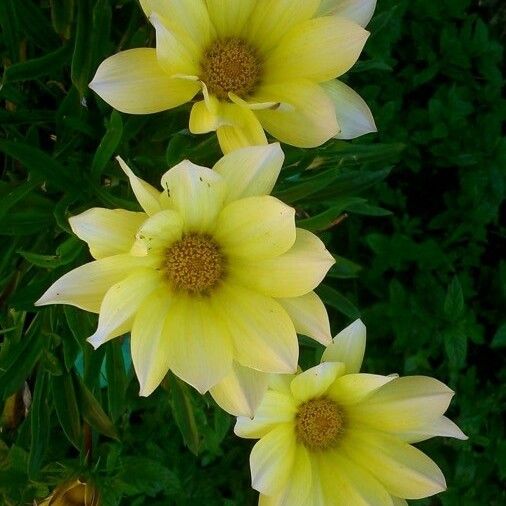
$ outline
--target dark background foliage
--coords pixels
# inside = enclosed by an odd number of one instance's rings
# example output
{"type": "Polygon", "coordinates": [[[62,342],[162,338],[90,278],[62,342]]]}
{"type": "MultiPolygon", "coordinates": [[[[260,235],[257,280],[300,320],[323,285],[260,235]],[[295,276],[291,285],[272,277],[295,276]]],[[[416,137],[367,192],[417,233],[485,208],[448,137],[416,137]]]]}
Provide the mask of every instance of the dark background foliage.
{"type": "MultiPolygon", "coordinates": [[[[210,165],[220,156],[214,136],[196,137],[187,133],[188,106],[153,116],[137,117],[115,113],[86,88],[99,62],[119,50],[153,43],[153,34],[135,0],[4,0],[0,1],[0,49],[4,70],[0,95],[0,152],[3,156],[0,189],[0,297],[1,301],[0,406],[3,411],[0,438],[0,502],[6,505],[28,504],[47,495],[60,481],[76,475],[96,481],[106,505],[254,505],[256,496],[249,488],[248,454],[252,443],[233,437],[232,419],[171,375],[149,399],[140,398],[129,360],[127,339],[118,339],[95,352],[85,342],[97,318],[69,306],[35,310],[33,303],[54,279],[90,258],[85,246],[69,232],[68,217],[92,206],[137,208],[130,191],[112,156],[121,153],[142,177],[156,184],[162,171],[184,158],[210,165]]],[[[300,224],[319,233],[339,259],[319,292],[329,305],[334,333],[360,315],[368,325],[368,349],[365,369],[370,372],[432,375],[458,391],[449,413],[470,437],[468,443],[437,439],[420,445],[443,467],[450,489],[438,497],[416,502],[421,505],[505,505],[506,447],[502,414],[506,401],[504,351],[506,346],[505,293],[505,226],[498,221],[505,191],[506,141],[503,135],[506,103],[502,96],[506,8],[502,0],[380,0],[365,54],[346,80],[369,101],[380,132],[352,143],[332,142],[316,150],[286,149],[288,161],[275,193],[297,208],[300,224]]],[[[304,365],[314,364],[321,351],[302,336],[304,365]]]]}

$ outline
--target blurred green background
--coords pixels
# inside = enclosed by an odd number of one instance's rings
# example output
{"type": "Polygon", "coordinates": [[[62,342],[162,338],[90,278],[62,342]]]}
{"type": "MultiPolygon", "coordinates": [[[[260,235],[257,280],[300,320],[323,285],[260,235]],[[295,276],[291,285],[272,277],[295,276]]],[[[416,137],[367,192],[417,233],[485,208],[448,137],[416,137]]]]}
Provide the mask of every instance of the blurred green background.
{"type": "MultiPolygon", "coordinates": [[[[234,437],[231,418],[170,375],[152,397],[141,400],[128,357],[128,339],[118,339],[95,352],[85,343],[97,318],[68,306],[34,310],[33,303],[55,278],[90,259],[84,244],[70,233],[67,218],[92,206],[137,208],[132,195],[112,156],[120,153],[142,177],[157,185],[161,172],[184,158],[209,166],[220,156],[214,136],[191,136],[187,130],[188,106],[152,116],[136,117],[116,113],[86,88],[99,62],[121,49],[153,45],[153,33],[135,0],[0,0],[0,51],[3,65],[0,118],[1,181],[0,186],[0,293],[1,304],[0,393],[0,505],[22,505],[44,497],[59,483],[74,475],[94,480],[101,489],[104,505],[254,505],[257,499],[249,484],[248,454],[252,443],[234,437]]],[[[300,224],[317,232],[339,260],[319,292],[329,306],[334,334],[360,315],[368,326],[368,348],[364,369],[369,372],[431,375],[449,384],[458,393],[448,413],[471,438],[468,442],[438,439],[419,445],[443,468],[450,488],[437,497],[412,503],[422,505],[495,506],[506,504],[506,443],[504,436],[506,317],[505,225],[498,220],[504,206],[506,154],[503,44],[506,36],[506,6],[502,0],[380,0],[364,56],[346,79],[371,105],[380,133],[350,143],[330,142],[315,151],[286,148],[287,164],[274,193],[297,208],[300,224]]],[[[302,363],[312,366],[322,351],[302,336],[302,363]]]]}

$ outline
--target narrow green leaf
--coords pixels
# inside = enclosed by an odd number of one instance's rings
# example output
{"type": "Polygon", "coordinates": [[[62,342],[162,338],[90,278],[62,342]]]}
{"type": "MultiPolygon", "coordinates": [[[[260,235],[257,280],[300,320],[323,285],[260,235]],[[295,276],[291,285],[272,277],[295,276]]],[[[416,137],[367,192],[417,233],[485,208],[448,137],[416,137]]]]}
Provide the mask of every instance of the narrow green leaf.
{"type": "Polygon", "coordinates": [[[106,362],[107,388],[109,412],[113,421],[116,421],[124,411],[125,407],[125,392],[127,383],[127,379],[122,349],[122,343],[118,340],[114,340],[106,344],[106,362]]]}
{"type": "Polygon", "coordinates": [[[114,110],[111,115],[108,123],[106,132],[94,156],[92,163],[91,170],[93,177],[98,178],[102,173],[105,167],[115,152],[121,141],[123,130],[123,124],[121,114],[114,110]]]}
{"type": "Polygon", "coordinates": [[[461,285],[459,280],[456,275],[452,280],[448,288],[444,304],[444,314],[450,321],[454,322],[458,320],[462,315],[464,310],[464,299],[461,285]]]}
{"type": "Polygon", "coordinates": [[[72,23],[74,15],[74,0],[50,0],[52,25],[55,31],[61,36],[66,39],[70,39],[72,23]]]}
{"type": "Polygon", "coordinates": [[[352,302],[339,292],[327,285],[321,284],[316,291],[322,299],[324,303],[334,308],[349,318],[354,320],[360,317],[360,311],[352,302]]]}
{"type": "Polygon", "coordinates": [[[71,68],[71,78],[74,85],[82,97],[87,93],[89,80],[91,71],[91,62],[90,39],[93,32],[90,28],[92,27],[92,16],[90,0],[81,0],[78,2],[77,17],[77,30],[71,68]]]}
{"type": "Polygon", "coordinates": [[[506,323],[503,323],[497,330],[492,341],[491,346],[493,348],[499,348],[506,347],[506,323]]]}
{"type": "Polygon", "coordinates": [[[350,260],[340,256],[334,255],[336,262],[329,272],[328,272],[327,276],[332,278],[345,279],[356,278],[359,274],[362,269],[362,266],[350,260]]]}

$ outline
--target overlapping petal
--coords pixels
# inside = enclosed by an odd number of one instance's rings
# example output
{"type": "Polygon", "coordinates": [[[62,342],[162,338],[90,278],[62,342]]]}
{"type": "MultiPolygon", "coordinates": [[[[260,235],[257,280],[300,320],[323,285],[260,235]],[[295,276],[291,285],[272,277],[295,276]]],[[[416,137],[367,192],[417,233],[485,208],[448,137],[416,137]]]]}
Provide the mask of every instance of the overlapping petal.
{"type": "Polygon", "coordinates": [[[318,14],[322,16],[333,15],[344,17],[353,21],[364,27],[368,24],[374,12],[377,1],[375,0],[322,0],[319,9],[318,14]]]}
{"type": "Polygon", "coordinates": [[[298,402],[302,403],[308,401],[309,399],[323,397],[331,385],[335,382],[336,378],[344,374],[345,370],[344,364],[336,362],[324,362],[312,368],[311,368],[296,376],[291,383],[291,390],[294,397],[298,402]]]}

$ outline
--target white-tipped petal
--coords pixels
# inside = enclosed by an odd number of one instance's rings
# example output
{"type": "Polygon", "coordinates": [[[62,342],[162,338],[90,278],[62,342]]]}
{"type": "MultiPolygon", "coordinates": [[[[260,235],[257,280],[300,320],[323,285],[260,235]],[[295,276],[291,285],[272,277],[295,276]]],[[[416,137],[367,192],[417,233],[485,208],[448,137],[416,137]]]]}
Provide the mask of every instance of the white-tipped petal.
{"type": "Polygon", "coordinates": [[[243,198],[270,194],[279,175],[284,159],[284,154],[279,144],[275,143],[265,146],[255,146],[239,149],[222,157],[212,168],[223,177],[227,185],[225,201],[226,203],[243,198]]]}
{"type": "Polygon", "coordinates": [[[121,157],[117,156],[116,159],[129,179],[130,184],[138,202],[148,215],[152,215],[162,210],[160,203],[160,197],[161,193],[148,183],[137,177],[121,157]]]}
{"type": "Polygon", "coordinates": [[[244,367],[237,363],[234,363],[231,373],[219,383],[210,389],[210,393],[218,405],[227,412],[235,416],[245,416],[252,417],[266,392],[269,375],[250,368],[244,367]]]}
{"type": "Polygon", "coordinates": [[[335,137],[341,139],[353,139],[366,134],[377,131],[376,125],[370,109],[366,103],[352,88],[337,80],[333,80],[320,84],[330,97],[334,105],[337,122],[340,128],[339,132],[335,137]]]}
{"type": "Polygon", "coordinates": [[[436,420],[414,431],[406,432],[400,432],[396,434],[399,438],[411,444],[427,440],[433,437],[449,437],[461,440],[467,440],[468,438],[456,424],[445,416],[442,416],[436,420]]]}
{"type": "Polygon", "coordinates": [[[346,364],[346,370],[347,374],[358,373],[360,370],[364,356],[366,343],[366,328],[362,321],[358,319],[343,330],[334,338],[334,342],[326,348],[322,357],[322,361],[331,361],[342,362],[346,364]]]}
{"type": "Polygon", "coordinates": [[[357,23],[363,27],[367,26],[373,15],[376,6],[377,0],[322,0],[320,6],[318,13],[319,16],[335,15],[346,18],[357,23]]]}
{"type": "Polygon", "coordinates": [[[147,218],[146,213],[128,211],[121,209],[114,209],[92,208],[76,216],[69,218],[69,222],[73,232],[81,239],[88,243],[91,255],[97,259],[128,252],[133,244],[138,229],[147,218]]]}

